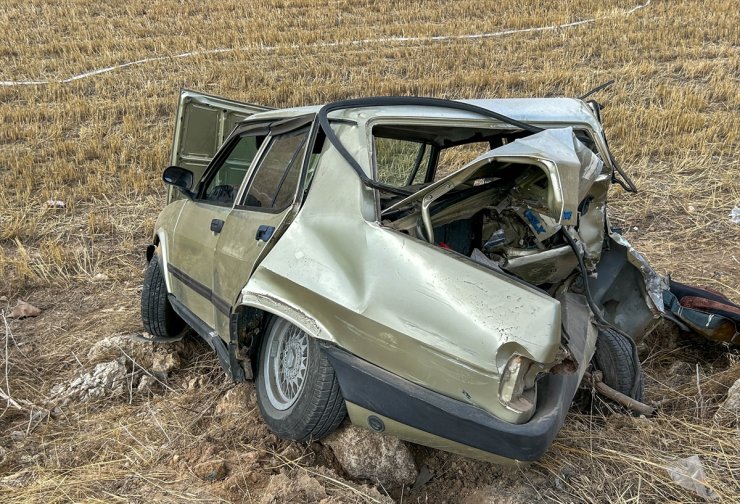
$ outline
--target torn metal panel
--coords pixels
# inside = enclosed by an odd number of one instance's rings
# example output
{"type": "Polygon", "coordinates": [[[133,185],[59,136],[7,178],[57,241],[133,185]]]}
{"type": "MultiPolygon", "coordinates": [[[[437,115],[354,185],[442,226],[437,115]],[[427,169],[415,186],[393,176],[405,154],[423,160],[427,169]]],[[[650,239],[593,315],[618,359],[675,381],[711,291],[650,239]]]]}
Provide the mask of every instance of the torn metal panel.
{"type": "Polygon", "coordinates": [[[408,235],[382,228],[376,223],[365,221],[357,211],[357,201],[363,190],[360,182],[351,170],[328,170],[323,168],[343,161],[331,151],[321,161],[304,207],[267,257],[260,263],[243,292],[244,301],[259,297],[259,303],[300,307],[306,317],[321,321],[322,331],[317,336],[337,343],[354,354],[371,362],[382,362],[384,368],[411,381],[505,417],[507,421],[521,422],[526,416],[501,408],[497,395],[499,374],[511,356],[517,353],[536,362],[554,365],[560,344],[560,304],[544,293],[451,252],[446,252],[408,235]],[[338,185],[345,187],[343,191],[332,190],[338,185]]]}
{"type": "Polygon", "coordinates": [[[585,296],[571,292],[561,292],[557,297],[561,304],[563,331],[563,335],[570,358],[575,361],[579,380],[582,378],[593,356],[598,335],[598,330],[592,320],[592,315],[585,296]]]}
{"type": "Polygon", "coordinates": [[[617,233],[609,232],[609,238],[626,249],[627,259],[633,266],[639,270],[644,280],[646,299],[648,305],[655,314],[661,314],[664,312],[663,303],[663,293],[669,286],[666,277],[660,275],[655,272],[647,261],[629,242],[626,238],[617,233]]]}

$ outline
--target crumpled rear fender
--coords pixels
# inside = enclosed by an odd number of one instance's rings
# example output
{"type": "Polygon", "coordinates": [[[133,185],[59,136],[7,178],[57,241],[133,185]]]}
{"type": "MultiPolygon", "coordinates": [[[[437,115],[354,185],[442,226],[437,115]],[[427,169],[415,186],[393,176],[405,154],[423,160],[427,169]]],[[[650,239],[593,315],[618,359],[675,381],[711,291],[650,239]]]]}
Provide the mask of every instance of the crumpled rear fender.
{"type": "Polygon", "coordinates": [[[332,342],[358,356],[404,378],[449,396],[480,406],[511,422],[524,421],[517,413],[501,410],[498,398],[499,372],[515,353],[543,364],[554,364],[560,344],[560,303],[543,293],[483,267],[464,257],[369,223],[355,223],[350,228],[337,230],[336,224],[330,227],[346,239],[352,228],[357,235],[350,241],[363,244],[346,253],[326,251],[326,243],[331,240],[329,229],[316,229],[320,221],[309,223],[295,222],[256,270],[242,293],[241,304],[253,306],[287,319],[314,337],[332,342]]]}

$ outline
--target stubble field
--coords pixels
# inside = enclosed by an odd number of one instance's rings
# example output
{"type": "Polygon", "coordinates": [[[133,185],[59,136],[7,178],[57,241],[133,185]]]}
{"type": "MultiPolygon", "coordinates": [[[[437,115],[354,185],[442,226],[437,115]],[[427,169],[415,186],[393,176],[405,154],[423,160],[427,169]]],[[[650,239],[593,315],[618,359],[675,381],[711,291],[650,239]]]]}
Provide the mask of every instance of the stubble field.
{"type": "MultiPolygon", "coordinates": [[[[0,389],[18,404],[0,400],[0,500],[7,503],[77,501],[379,502],[390,498],[407,502],[689,502],[702,498],[672,482],[665,465],[697,453],[703,463],[708,487],[724,502],[740,496],[740,436],[737,424],[717,422],[715,412],[740,373],[739,351],[681,336],[663,326],[642,348],[647,400],[660,406],[658,416],[648,419],[573,410],[551,451],[541,461],[523,469],[507,469],[424,448],[412,447],[418,466],[427,465],[432,479],[412,489],[386,489],[368,482],[350,482],[326,447],[280,442],[261,424],[250,385],[234,386],[224,378],[208,348],[193,341],[176,347],[176,363],[147,391],[125,386],[122,392],[60,405],[50,401],[54,386],[91,371],[96,362],[88,351],[102,339],[142,331],[137,302],[145,263],[144,252],[165,197],[160,175],[168,160],[178,90],[187,87],[252,103],[283,107],[372,95],[422,95],[450,98],[551,96],[577,96],[612,78],[617,82],[599,96],[611,149],[641,191],[631,196],[615,186],[611,192],[610,217],[661,274],[721,291],[740,303],[740,228],[728,215],[740,202],[740,4],[736,2],[610,0],[557,2],[420,1],[414,3],[329,1],[218,2],[140,1],[102,3],[78,0],[0,2],[0,308],[7,313],[20,298],[44,310],[38,318],[0,321],[0,389]],[[212,463],[225,470],[211,481],[195,468],[212,463]],[[132,62],[138,63],[71,80],[75,76],[132,62]],[[49,208],[48,200],[63,201],[65,208],[49,208]]],[[[127,384],[147,373],[134,356],[124,356],[127,384]]],[[[155,360],[171,350],[136,348],[140,360],[155,360]]]]}

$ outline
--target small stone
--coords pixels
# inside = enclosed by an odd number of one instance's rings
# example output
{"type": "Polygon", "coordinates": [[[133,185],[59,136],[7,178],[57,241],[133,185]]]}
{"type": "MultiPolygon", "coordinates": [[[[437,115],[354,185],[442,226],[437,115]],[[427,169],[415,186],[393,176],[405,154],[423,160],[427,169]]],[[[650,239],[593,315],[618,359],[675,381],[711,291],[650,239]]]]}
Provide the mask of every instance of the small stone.
{"type": "Polygon", "coordinates": [[[251,392],[251,386],[246,383],[241,383],[228,390],[218,402],[215,408],[216,415],[238,414],[242,414],[246,412],[248,399],[251,392]]]}
{"type": "Polygon", "coordinates": [[[149,393],[154,392],[157,387],[159,383],[155,378],[149,375],[145,375],[141,377],[141,378],[137,387],[137,392],[142,393],[149,393]]]}
{"type": "Polygon", "coordinates": [[[15,307],[11,310],[9,317],[12,318],[23,319],[21,318],[34,317],[40,315],[41,311],[40,309],[24,301],[19,300],[15,307]]]}
{"type": "Polygon", "coordinates": [[[178,354],[173,352],[163,355],[158,354],[154,356],[151,368],[152,372],[165,375],[174,370],[179,368],[182,364],[182,362],[178,354]]]}
{"type": "Polygon", "coordinates": [[[397,438],[377,433],[352,425],[334,432],[322,442],[330,447],[342,467],[351,477],[380,482],[384,487],[392,487],[412,484],[416,480],[417,470],[412,456],[409,450],[403,442],[397,438]]]}
{"type": "Polygon", "coordinates": [[[24,432],[20,431],[12,431],[10,434],[10,439],[15,442],[17,442],[21,441],[25,439],[26,435],[24,432]]]}
{"type": "Polygon", "coordinates": [[[66,207],[66,205],[63,201],[51,199],[46,202],[47,207],[49,208],[62,209],[66,207]]]}
{"type": "Polygon", "coordinates": [[[227,469],[224,460],[213,460],[200,463],[193,467],[193,471],[198,477],[205,481],[211,482],[221,480],[225,478],[227,474],[227,469]]]}
{"type": "Polygon", "coordinates": [[[98,281],[105,281],[109,279],[109,278],[106,274],[102,273],[96,273],[98,274],[94,275],[93,280],[98,281]]]}
{"type": "Polygon", "coordinates": [[[64,384],[59,383],[53,386],[50,391],[49,394],[50,397],[56,396],[61,394],[65,389],[66,388],[64,384]]]}

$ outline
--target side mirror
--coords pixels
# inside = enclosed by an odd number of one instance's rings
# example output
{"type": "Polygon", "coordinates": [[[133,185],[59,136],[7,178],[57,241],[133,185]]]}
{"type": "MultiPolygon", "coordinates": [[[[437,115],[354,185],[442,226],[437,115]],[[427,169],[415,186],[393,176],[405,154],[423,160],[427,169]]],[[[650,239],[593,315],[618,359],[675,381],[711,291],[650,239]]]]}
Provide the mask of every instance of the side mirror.
{"type": "Polygon", "coordinates": [[[189,170],[176,166],[170,166],[164,170],[162,178],[165,183],[173,186],[179,189],[188,196],[192,196],[190,190],[193,184],[194,174],[189,170]]]}

